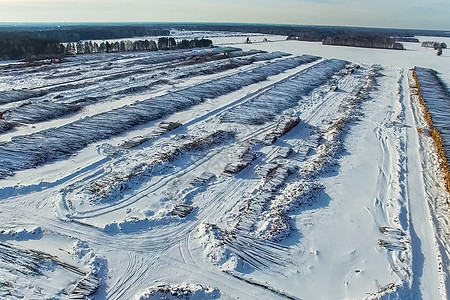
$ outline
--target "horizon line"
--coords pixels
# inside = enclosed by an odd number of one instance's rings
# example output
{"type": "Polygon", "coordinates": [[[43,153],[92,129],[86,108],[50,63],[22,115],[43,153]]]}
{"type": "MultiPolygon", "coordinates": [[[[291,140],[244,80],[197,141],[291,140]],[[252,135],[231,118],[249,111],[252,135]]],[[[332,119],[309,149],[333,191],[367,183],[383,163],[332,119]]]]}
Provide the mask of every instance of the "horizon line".
{"type": "Polygon", "coordinates": [[[180,25],[184,24],[188,25],[193,24],[216,25],[239,25],[262,26],[278,26],[301,27],[321,27],[325,28],[328,27],[337,28],[370,29],[393,30],[402,30],[421,31],[425,32],[430,31],[436,31],[449,33],[450,29],[427,29],[407,28],[385,27],[358,26],[348,25],[319,25],[294,24],[272,23],[252,23],[230,22],[182,22],[184,21],[176,22],[161,22],[139,21],[124,22],[113,21],[109,22],[101,21],[81,22],[63,21],[54,21],[44,22],[38,21],[4,22],[0,22],[0,26],[7,26],[26,25],[30,24],[55,25],[63,24],[64,25],[78,25],[101,24],[111,24],[115,25],[134,24],[138,24],[142,25],[149,24],[175,24],[180,25]]]}

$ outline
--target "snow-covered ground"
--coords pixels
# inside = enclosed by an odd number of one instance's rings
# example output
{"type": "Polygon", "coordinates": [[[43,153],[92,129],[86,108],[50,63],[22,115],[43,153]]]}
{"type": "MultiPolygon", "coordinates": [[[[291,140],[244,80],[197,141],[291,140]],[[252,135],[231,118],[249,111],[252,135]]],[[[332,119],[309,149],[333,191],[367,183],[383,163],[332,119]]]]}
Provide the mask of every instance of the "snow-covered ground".
{"type": "MultiPolygon", "coordinates": [[[[429,136],[416,129],[427,126],[410,85],[410,69],[416,66],[435,69],[442,81],[450,85],[450,56],[446,49],[442,57],[411,42],[404,51],[324,46],[319,43],[280,40],[263,43],[263,35],[249,34],[254,43],[234,45],[247,34],[191,32],[186,36],[211,37],[216,44],[228,43],[243,49],[223,48],[112,54],[80,55],[58,64],[30,67],[15,64],[0,73],[0,111],[7,111],[0,123],[0,299],[83,299],[84,295],[94,299],[448,299],[449,291],[448,205],[450,197],[444,187],[435,150],[429,136]]],[[[432,40],[449,42],[442,38],[425,37],[432,40]]],[[[175,32],[182,38],[187,33],[175,32]]]]}
{"type": "Polygon", "coordinates": [[[128,38],[120,39],[98,40],[92,40],[92,42],[100,43],[104,41],[115,42],[115,41],[130,40],[152,40],[156,41],[162,37],[171,37],[178,41],[185,39],[189,40],[194,39],[200,39],[204,38],[211,39],[215,45],[222,45],[241,44],[246,42],[248,37],[250,42],[254,43],[263,42],[268,42],[286,40],[287,36],[273,35],[267,34],[253,33],[237,32],[215,31],[200,31],[182,30],[178,30],[172,29],[169,36],[148,36],[128,38]]]}

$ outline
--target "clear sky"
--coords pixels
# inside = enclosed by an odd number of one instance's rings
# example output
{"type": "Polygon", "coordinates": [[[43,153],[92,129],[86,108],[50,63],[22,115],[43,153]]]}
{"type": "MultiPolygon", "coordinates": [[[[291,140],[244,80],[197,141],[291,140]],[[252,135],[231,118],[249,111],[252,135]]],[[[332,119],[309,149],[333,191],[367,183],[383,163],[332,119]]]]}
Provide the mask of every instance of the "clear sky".
{"type": "Polygon", "coordinates": [[[210,0],[206,1],[196,0],[0,0],[0,22],[220,22],[265,23],[319,25],[342,25],[372,27],[383,27],[450,30],[450,0],[210,0]]]}

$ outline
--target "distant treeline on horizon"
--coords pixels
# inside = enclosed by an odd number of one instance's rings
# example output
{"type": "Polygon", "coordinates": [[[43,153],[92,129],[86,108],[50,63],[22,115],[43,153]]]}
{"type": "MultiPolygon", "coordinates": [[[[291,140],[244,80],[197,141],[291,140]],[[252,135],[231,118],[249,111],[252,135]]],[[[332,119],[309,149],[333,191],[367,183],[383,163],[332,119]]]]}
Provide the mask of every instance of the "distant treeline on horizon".
{"type": "Polygon", "coordinates": [[[0,60],[34,59],[56,58],[68,55],[81,54],[106,53],[119,52],[146,51],[168,50],[181,49],[212,47],[214,43],[208,39],[201,39],[183,40],[177,41],[173,38],[161,37],[156,42],[153,40],[126,40],[111,42],[108,41],[99,43],[90,41],[62,43],[53,40],[41,39],[36,39],[17,37],[18,38],[0,39],[0,60]]]}
{"type": "Polygon", "coordinates": [[[76,42],[80,40],[87,40],[123,38],[142,36],[167,36],[170,29],[187,30],[214,31],[236,31],[252,33],[258,33],[282,35],[294,35],[305,31],[328,32],[331,36],[343,31],[349,31],[361,33],[375,33],[401,37],[411,37],[415,35],[426,36],[450,37],[450,30],[397,29],[393,28],[356,27],[344,26],[291,25],[275,24],[239,23],[172,23],[168,22],[156,23],[152,22],[102,23],[0,23],[0,32],[41,32],[36,38],[42,38],[55,39],[61,42],[76,42]]]}
{"type": "Polygon", "coordinates": [[[145,51],[169,50],[180,49],[213,47],[213,42],[208,39],[196,39],[188,40],[184,39],[177,42],[174,38],[161,37],[156,42],[153,40],[124,40],[112,42],[107,41],[99,43],[90,41],[73,43],[61,44],[60,45],[62,53],[67,54],[79,54],[102,53],[122,52],[145,51]]]}
{"type": "Polygon", "coordinates": [[[20,26],[13,30],[15,28],[9,28],[4,26],[0,26],[0,37],[1,39],[14,37],[49,40],[60,42],[75,42],[89,40],[96,40],[117,39],[148,36],[169,36],[171,30],[163,28],[157,28],[146,26],[132,26],[128,25],[120,26],[100,26],[96,25],[92,26],[83,26],[44,27],[34,27],[20,26]]]}
{"type": "MultiPolygon", "coordinates": [[[[371,44],[383,44],[383,38],[386,42],[387,47],[401,47],[397,44],[391,44],[389,38],[394,37],[398,40],[407,40],[415,35],[421,35],[450,36],[450,32],[426,30],[386,29],[346,27],[320,26],[271,25],[261,24],[216,24],[188,23],[184,24],[178,23],[159,23],[147,24],[78,24],[59,25],[55,24],[11,25],[0,25],[0,59],[40,58],[57,54],[68,54],[65,43],[76,43],[76,47],[81,48],[78,42],[83,41],[121,39],[152,36],[169,36],[171,29],[198,31],[219,31],[257,33],[287,36],[291,39],[314,41],[325,41],[336,44],[349,43],[357,43],[353,40],[348,40],[347,36],[357,35],[366,37],[368,41],[377,41],[371,44]]],[[[92,53],[101,52],[110,52],[106,49],[125,49],[123,44],[114,42],[112,46],[105,43],[104,46],[100,43],[97,48],[94,42],[91,48],[92,53]]],[[[129,45],[124,46],[129,49],[139,49],[154,50],[154,44],[150,41],[129,45]]],[[[178,47],[192,47],[192,42],[182,42],[178,47]]],[[[72,46],[69,52],[73,52],[72,46]]]]}
{"type": "Polygon", "coordinates": [[[146,26],[124,25],[126,26],[102,26],[98,25],[88,26],[78,26],[58,27],[56,26],[42,27],[36,26],[20,26],[16,27],[0,26],[0,60],[11,60],[31,58],[44,58],[59,55],[67,54],[64,43],[94,40],[117,39],[145,36],[168,36],[171,30],[160,28],[154,28],[146,26]]]}

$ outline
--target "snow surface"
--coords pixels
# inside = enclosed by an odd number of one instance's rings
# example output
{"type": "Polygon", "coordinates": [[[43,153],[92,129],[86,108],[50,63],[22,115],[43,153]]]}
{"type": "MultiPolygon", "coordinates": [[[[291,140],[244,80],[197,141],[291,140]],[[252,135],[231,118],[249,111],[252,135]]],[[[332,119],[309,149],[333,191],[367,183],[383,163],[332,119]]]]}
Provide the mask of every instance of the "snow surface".
{"type": "MultiPolygon", "coordinates": [[[[264,35],[248,35],[257,42],[235,46],[243,49],[223,48],[75,56],[62,63],[29,68],[16,64],[0,75],[0,111],[9,110],[0,126],[0,299],[55,299],[273,299],[448,299],[449,290],[449,249],[448,210],[449,196],[445,191],[434,147],[428,136],[417,131],[425,125],[421,109],[410,89],[408,70],[417,65],[436,70],[443,83],[450,84],[450,59],[446,50],[442,57],[411,42],[404,51],[326,46],[316,43],[283,40],[262,42],[264,35]]],[[[174,32],[174,37],[211,37],[217,43],[238,43],[248,36],[240,33],[174,32]]],[[[421,83],[429,98],[433,95],[432,80],[421,83]]],[[[439,114],[439,125],[445,126],[445,114],[439,114]]],[[[440,38],[421,38],[448,42],[440,38]]],[[[445,90],[437,96],[445,98],[445,90]]]]}

